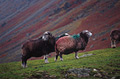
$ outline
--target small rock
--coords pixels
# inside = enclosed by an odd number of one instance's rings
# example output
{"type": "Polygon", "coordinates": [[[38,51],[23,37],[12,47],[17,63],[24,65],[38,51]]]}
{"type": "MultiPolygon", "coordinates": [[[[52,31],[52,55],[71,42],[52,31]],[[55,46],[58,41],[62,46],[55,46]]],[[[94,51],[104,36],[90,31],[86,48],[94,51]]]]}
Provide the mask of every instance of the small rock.
{"type": "Polygon", "coordinates": [[[94,55],[95,54],[85,54],[81,56],[79,57],[86,57],[94,55]]]}
{"type": "Polygon", "coordinates": [[[53,78],[57,77],[54,75],[49,76],[52,78],[53,78]]]}
{"type": "Polygon", "coordinates": [[[69,69],[68,71],[68,75],[67,76],[71,75],[74,76],[78,76],[79,78],[82,77],[86,77],[90,76],[91,69],[84,68],[81,68],[77,69],[69,69]]]}
{"type": "Polygon", "coordinates": [[[80,78],[83,77],[87,77],[91,76],[87,73],[83,73],[85,74],[78,74],[79,79],[80,78]]]}
{"type": "Polygon", "coordinates": [[[49,75],[45,75],[45,77],[49,77],[49,75]]]}
{"type": "Polygon", "coordinates": [[[112,77],[111,79],[116,79],[116,77],[112,77]]]}
{"type": "Polygon", "coordinates": [[[81,78],[83,76],[80,74],[78,74],[78,77],[81,78]]]}
{"type": "Polygon", "coordinates": [[[93,69],[93,71],[97,72],[98,70],[97,69],[93,69]]]}
{"type": "Polygon", "coordinates": [[[69,76],[67,75],[69,74],[65,74],[65,77],[69,76]]]}
{"type": "Polygon", "coordinates": [[[71,76],[77,76],[75,75],[77,74],[73,73],[68,74],[71,76]]]}
{"type": "Polygon", "coordinates": [[[103,76],[99,73],[98,73],[93,76],[95,77],[101,77],[103,76]]]}
{"type": "Polygon", "coordinates": [[[115,76],[117,77],[113,77],[110,79],[120,79],[120,76],[115,76]]]}

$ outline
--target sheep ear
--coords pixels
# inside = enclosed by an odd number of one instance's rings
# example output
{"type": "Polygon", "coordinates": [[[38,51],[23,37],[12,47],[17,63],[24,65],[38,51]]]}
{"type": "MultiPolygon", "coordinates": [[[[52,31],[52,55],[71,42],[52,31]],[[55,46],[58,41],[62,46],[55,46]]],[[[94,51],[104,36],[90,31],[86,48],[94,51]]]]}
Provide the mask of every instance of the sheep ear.
{"type": "Polygon", "coordinates": [[[43,34],[42,38],[45,42],[47,40],[43,34]]]}
{"type": "Polygon", "coordinates": [[[67,33],[64,34],[67,36],[69,36],[69,34],[67,33]]]}
{"type": "Polygon", "coordinates": [[[87,30],[83,30],[83,33],[90,32],[87,30]]]}

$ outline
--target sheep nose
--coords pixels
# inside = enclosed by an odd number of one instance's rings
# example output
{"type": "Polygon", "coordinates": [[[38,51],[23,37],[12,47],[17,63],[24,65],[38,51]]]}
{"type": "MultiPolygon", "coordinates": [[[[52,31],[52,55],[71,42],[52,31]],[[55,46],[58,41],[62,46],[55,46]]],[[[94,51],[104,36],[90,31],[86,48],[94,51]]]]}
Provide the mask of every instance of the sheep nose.
{"type": "Polygon", "coordinates": [[[92,34],[93,33],[89,32],[89,36],[92,36],[92,34]]]}

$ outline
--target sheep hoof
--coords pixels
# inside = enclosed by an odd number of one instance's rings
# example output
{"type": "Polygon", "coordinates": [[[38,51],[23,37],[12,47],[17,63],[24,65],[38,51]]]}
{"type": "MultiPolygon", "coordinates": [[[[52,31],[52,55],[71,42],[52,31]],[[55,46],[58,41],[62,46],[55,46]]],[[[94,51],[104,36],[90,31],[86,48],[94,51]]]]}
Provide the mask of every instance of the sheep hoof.
{"type": "Polygon", "coordinates": [[[27,65],[21,64],[22,67],[25,68],[27,67],[27,65]]]}
{"type": "Polygon", "coordinates": [[[60,58],[61,61],[63,61],[63,58],[60,58]]]}
{"type": "Polygon", "coordinates": [[[117,47],[113,47],[111,48],[115,48],[117,47]]]}
{"type": "Polygon", "coordinates": [[[45,62],[46,64],[50,62],[45,62]]]}
{"type": "Polygon", "coordinates": [[[47,60],[45,60],[45,63],[49,63],[49,61],[47,60]]]}
{"type": "Polygon", "coordinates": [[[56,62],[57,60],[55,57],[54,61],[56,62]]]}
{"type": "Polygon", "coordinates": [[[78,55],[76,58],[77,59],[79,59],[78,55]]]}

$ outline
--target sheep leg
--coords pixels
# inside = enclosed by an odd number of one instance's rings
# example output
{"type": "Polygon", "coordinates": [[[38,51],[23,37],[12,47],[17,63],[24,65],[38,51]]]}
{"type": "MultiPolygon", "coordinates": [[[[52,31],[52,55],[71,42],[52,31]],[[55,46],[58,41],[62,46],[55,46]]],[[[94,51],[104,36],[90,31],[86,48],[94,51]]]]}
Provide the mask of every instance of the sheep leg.
{"type": "Polygon", "coordinates": [[[44,55],[45,63],[49,63],[48,59],[48,55],[44,55]]]}
{"type": "Polygon", "coordinates": [[[115,41],[111,40],[111,45],[112,49],[114,46],[114,42],[115,41]]]}
{"type": "Polygon", "coordinates": [[[31,57],[23,56],[22,57],[22,67],[25,68],[27,67],[27,59],[31,57]]]}
{"type": "Polygon", "coordinates": [[[60,52],[60,60],[63,61],[62,54],[60,52]]]}
{"type": "Polygon", "coordinates": [[[116,48],[116,41],[115,40],[111,40],[111,46],[112,48],[116,48]]]}
{"type": "Polygon", "coordinates": [[[78,54],[79,53],[75,52],[75,58],[78,59],[79,59],[78,54]]]}
{"type": "Polygon", "coordinates": [[[55,58],[55,61],[57,61],[59,54],[57,54],[55,58]]]}
{"type": "Polygon", "coordinates": [[[114,47],[112,48],[116,48],[116,41],[114,39],[114,47]]]}

